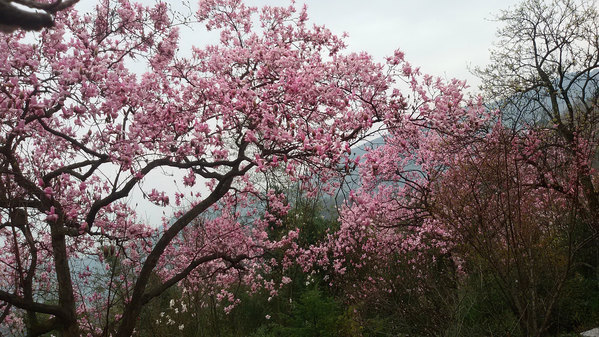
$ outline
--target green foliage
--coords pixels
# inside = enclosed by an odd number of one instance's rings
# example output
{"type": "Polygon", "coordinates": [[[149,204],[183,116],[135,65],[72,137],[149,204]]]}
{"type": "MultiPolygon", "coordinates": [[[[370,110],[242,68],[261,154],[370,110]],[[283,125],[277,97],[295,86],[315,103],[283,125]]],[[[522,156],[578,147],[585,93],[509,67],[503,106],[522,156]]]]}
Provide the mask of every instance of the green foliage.
{"type": "Polygon", "coordinates": [[[480,272],[478,273],[472,273],[461,285],[458,291],[460,298],[459,304],[456,308],[456,320],[448,329],[446,336],[517,336],[521,335],[517,318],[514,316],[501,291],[494,280],[492,274],[480,272]]]}
{"type": "Polygon", "coordinates": [[[555,333],[559,332],[574,331],[582,331],[595,328],[599,325],[599,240],[594,234],[589,226],[577,226],[578,231],[572,235],[590,239],[589,242],[580,248],[576,255],[573,270],[571,275],[565,283],[563,292],[564,296],[561,297],[556,309],[553,313],[551,331],[555,333]]]}
{"type": "Polygon", "coordinates": [[[338,303],[332,298],[325,295],[321,291],[315,288],[305,290],[298,300],[293,306],[289,314],[282,313],[276,314],[277,321],[270,324],[259,331],[259,335],[273,337],[277,336],[304,337],[318,336],[323,337],[332,337],[339,336],[339,327],[345,325],[343,313],[338,303]]]}

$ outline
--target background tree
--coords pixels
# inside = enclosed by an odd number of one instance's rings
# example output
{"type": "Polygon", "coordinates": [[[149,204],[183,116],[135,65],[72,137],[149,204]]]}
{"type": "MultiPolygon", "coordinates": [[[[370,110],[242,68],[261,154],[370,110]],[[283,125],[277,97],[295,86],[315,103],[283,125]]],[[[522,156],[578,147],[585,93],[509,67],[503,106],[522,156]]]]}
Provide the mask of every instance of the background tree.
{"type": "Polygon", "coordinates": [[[500,125],[485,141],[471,146],[469,151],[455,157],[442,179],[431,183],[431,214],[450,227],[455,246],[464,260],[467,273],[483,273],[490,277],[489,289],[497,288],[511,311],[524,336],[541,336],[553,323],[553,312],[563,294],[563,290],[572,271],[576,253],[590,241],[574,233],[580,223],[576,195],[567,195],[535,185],[535,168],[522,158],[511,134],[500,125]]]}
{"type": "Polygon", "coordinates": [[[581,189],[581,209],[586,213],[587,223],[599,230],[599,195],[593,175],[596,169],[597,141],[599,86],[599,14],[595,1],[565,0],[529,0],[512,9],[502,12],[497,19],[504,26],[498,32],[499,39],[491,54],[491,64],[485,68],[476,70],[483,82],[482,88],[491,107],[501,109],[503,121],[522,136],[528,133],[531,138],[541,137],[544,145],[538,145],[537,150],[525,154],[536,168],[539,184],[564,192],[573,189],[581,189]],[[553,169],[569,166],[574,178],[559,182],[549,181],[543,176],[551,176],[553,169]],[[562,153],[562,160],[550,166],[543,153],[562,153]]]}

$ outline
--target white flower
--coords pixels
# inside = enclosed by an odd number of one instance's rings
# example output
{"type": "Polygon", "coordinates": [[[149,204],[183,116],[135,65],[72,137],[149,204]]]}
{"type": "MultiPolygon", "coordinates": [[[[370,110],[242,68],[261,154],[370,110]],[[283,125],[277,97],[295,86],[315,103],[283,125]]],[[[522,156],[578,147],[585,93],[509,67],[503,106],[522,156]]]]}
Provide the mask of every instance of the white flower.
{"type": "Polygon", "coordinates": [[[179,325],[179,330],[181,330],[181,332],[184,328],[184,324],[180,324],[182,325],[179,325]]]}
{"type": "Polygon", "coordinates": [[[271,317],[271,316],[267,314],[265,317],[268,321],[271,317]]]}

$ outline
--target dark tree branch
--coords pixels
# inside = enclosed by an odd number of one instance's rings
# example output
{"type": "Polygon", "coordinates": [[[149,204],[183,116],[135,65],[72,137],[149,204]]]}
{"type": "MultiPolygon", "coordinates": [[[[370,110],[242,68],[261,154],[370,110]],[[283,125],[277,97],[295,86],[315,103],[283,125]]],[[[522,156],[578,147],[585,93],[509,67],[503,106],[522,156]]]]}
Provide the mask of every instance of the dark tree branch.
{"type": "Polygon", "coordinates": [[[232,266],[236,266],[241,261],[250,258],[244,254],[233,257],[227,255],[222,253],[214,253],[194,260],[182,271],[177,274],[160,285],[146,292],[143,296],[142,300],[143,304],[147,303],[152,299],[158,296],[168,289],[182,280],[190,274],[194,269],[202,264],[219,259],[221,259],[231,263],[232,266]]]}
{"type": "Polygon", "coordinates": [[[49,314],[53,315],[61,319],[67,319],[68,316],[66,311],[58,305],[52,305],[40,303],[32,301],[28,301],[19,296],[10,293],[2,290],[0,290],[0,300],[22,309],[32,311],[49,314]]]}
{"type": "Polygon", "coordinates": [[[0,0],[0,32],[11,33],[18,29],[29,31],[38,31],[44,28],[50,28],[54,26],[54,19],[53,15],[72,6],[80,0],[68,0],[64,1],[60,0],[50,3],[45,3],[29,0],[0,0]],[[27,9],[16,7],[11,3],[15,3],[27,8],[27,9]]]}

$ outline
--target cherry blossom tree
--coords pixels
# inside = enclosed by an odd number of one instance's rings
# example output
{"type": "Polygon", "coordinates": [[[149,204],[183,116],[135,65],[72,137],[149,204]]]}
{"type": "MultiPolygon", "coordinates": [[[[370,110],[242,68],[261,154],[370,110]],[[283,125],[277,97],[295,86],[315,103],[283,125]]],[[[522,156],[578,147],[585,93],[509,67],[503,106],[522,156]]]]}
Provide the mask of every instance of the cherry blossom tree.
{"type": "Polygon", "coordinates": [[[37,336],[56,330],[64,336],[132,336],[142,307],[170,287],[185,279],[189,283],[242,281],[277,292],[271,280],[259,279],[255,271],[268,265],[261,257],[267,250],[288,246],[298,234],[293,231],[273,242],[265,230],[289,209],[281,195],[268,191],[257,177],[283,172],[294,182],[310,184],[315,173],[325,181],[348,162],[349,149],[384,117],[404,118],[393,111],[403,103],[401,93],[390,89],[397,77],[410,79],[410,69],[399,52],[384,66],[375,62],[366,53],[343,54],[344,42],[324,27],[308,25],[306,8],[284,7],[249,8],[240,0],[201,0],[194,29],[206,28],[220,33],[220,43],[192,48],[188,58],[179,53],[179,25],[163,2],[149,8],[126,0],[103,0],[92,15],[73,10],[58,12],[54,29],[42,31],[33,43],[18,31],[0,38],[1,113],[0,152],[0,304],[2,324],[37,336]],[[139,193],[166,213],[157,227],[138,216],[133,193],[139,193]],[[174,177],[173,186],[155,184],[155,177],[174,177]],[[107,286],[99,290],[89,286],[93,280],[104,280],[107,286]]]}
{"type": "MultiPolygon", "coordinates": [[[[398,95],[384,121],[386,133],[379,145],[366,148],[366,152],[357,162],[361,186],[352,192],[340,213],[340,229],[330,235],[323,243],[295,251],[293,257],[308,270],[315,267],[324,271],[330,286],[342,288],[349,302],[362,303],[376,299],[380,303],[395,303],[396,307],[381,309],[407,313],[401,306],[415,304],[402,301],[401,294],[409,294],[414,298],[424,298],[425,294],[437,291],[431,283],[438,266],[443,263],[445,271],[454,273],[446,279],[451,283],[463,274],[461,256],[454,254],[456,246],[450,224],[433,215],[432,182],[439,181],[451,166],[449,160],[462,152],[469,142],[484,138],[497,115],[483,107],[481,97],[469,97],[464,93],[465,83],[457,80],[448,81],[421,74],[420,70],[406,63],[398,70],[409,88],[406,94],[398,95]]],[[[421,327],[432,334],[442,333],[442,327],[426,323],[421,327]]],[[[436,308],[438,314],[448,308],[436,308]]]]}
{"type": "Polygon", "coordinates": [[[504,27],[498,31],[499,39],[491,53],[491,65],[476,71],[483,81],[483,90],[489,101],[495,101],[494,108],[501,109],[503,121],[524,138],[530,138],[529,142],[540,142],[537,151],[532,151],[527,155],[536,168],[539,184],[563,192],[576,188],[581,190],[581,206],[588,223],[597,230],[599,226],[599,195],[594,176],[596,168],[599,85],[599,12],[595,1],[578,0],[522,1],[519,6],[501,13],[497,19],[504,27]],[[558,182],[550,178],[554,167],[546,165],[551,161],[541,160],[542,152],[560,151],[564,156],[559,166],[569,166],[574,180],[558,182]]]}
{"type": "MultiPolygon", "coordinates": [[[[536,167],[529,162],[529,158],[522,155],[521,140],[513,138],[510,130],[498,125],[484,142],[478,142],[467,156],[458,156],[442,179],[431,184],[432,203],[431,212],[437,219],[449,225],[453,244],[462,243],[460,255],[469,263],[468,270],[472,272],[479,271],[491,276],[494,282],[490,286],[499,290],[519,325],[522,333],[529,336],[542,336],[552,324],[553,311],[562,294],[562,290],[574,267],[576,254],[591,239],[577,234],[582,218],[580,212],[580,189],[565,193],[537,185],[536,167]]],[[[571,176],[554,168],[553,177],[571,176]]],[[[547,153],[549,157],[558,158],[562,156],[558,153],[547,153]]]]}

